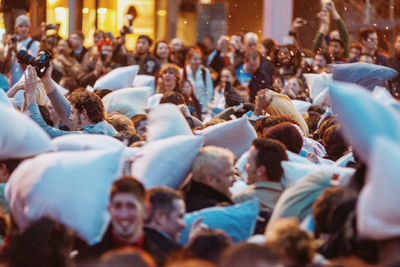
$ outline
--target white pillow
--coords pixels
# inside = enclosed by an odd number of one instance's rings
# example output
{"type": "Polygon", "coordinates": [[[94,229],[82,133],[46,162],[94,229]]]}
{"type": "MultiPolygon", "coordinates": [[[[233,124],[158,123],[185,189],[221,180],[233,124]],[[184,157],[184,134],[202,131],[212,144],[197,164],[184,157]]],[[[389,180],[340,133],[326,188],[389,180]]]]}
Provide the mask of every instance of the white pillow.
{"type": "Polygon", "coordinates": [[[329,74],[324,72],[320,74],[318,74],[306,73],[302,75],[305,77],[307,85],[309,89],[310,94],[310,98],[314,100],[324,89],[328,87],[329,81],[333,80],[332,79],[332,74],[329,74]]]}
{"type": "Polygon", "coordinates": [[[151,95],[153,95],[155,91],[155,77],[151,75],[136,75],[133,81],[132,86],[133,87],[150,87],[151,89],[151,95]]]}
{"type": "Polygon", "coordinates": [[[147,105],[147,100],[149,96],[150,92],[150,87],[138,87],[136,88],[126,88],[115,91],[110,93],[103,97],[102,101],[103,101],[105,109],[108,114],[115,111],[120,113],[130,118],[138,114],[146,114],[145,109],[147,105]]]}
{"type": "Polygon", "coordinates": [[[202,209],[201,210],[185,214],[184,220],[188,226],[180,232],[180,244],[185,245],[188,241],[189,232],[193,223],[198,219],[203,218],[202,222],[212,229],[220,229],[230,236],[234,242],[247,240],[251,236],[253,235],[259,212],[259,206],[257,198],[252,200],[226,207],[214,207],[202,209]]]}
{"type": "Polygon", "coordinates": [[[115,138],[106,135],[94,134],[70,134],[66,135],[62,135],[51,140],[54,147],[55,151],[74,151],[93,150],[113,148],[117,148],[124,149],[125,145],[120,141],[115,138]]]}
{"type": "Polygon", "coordinates": [[[117,68],[111,71],[97,80],[94,85],[94,89],[106,89],[117,90],[119,89],[131,87],[132,84],[137,73],[139,69],[139,65],[131,65],[133,66],[121,67],[117,68]]]}
{"type": "Polygon", "coordinates": [[[257,137],[256,131],[247,118],[241,118],[229,121],[228,121],[211,126],[199,131],[195,131],[197,135],[201,135],[205,137],[205,144],[206,146],[210,145],[223,147],[231,150],[235,155],[237,159],[250,148],[253,140],[257,137]]]}
{"type": "Polygon", "coordinates": [[[337,82],[332,82],[329,90],[333,106],[334,112],[338,114],[338,119],[343,127],[343,133],[350,144],[354,146],[355,152],[365,161],[368,159],[374,138],[380,135],[385,136],[394,141],[400,141],[400,116],[397,112],[381,103],[373,98],[370,92],[359,86],[353,84],[337,82]]]}
{"type": "Polygon", "coordinates": [[[376,86],[372,92],[372,95],[374,99],[387,106],[393,108],[398,112],[400,112],[400,102],[394,99],[393,97],[386,88],[378,86],[376,86]]]}
{"type": "Polygon", "coordinates": [[[174,136],[181,135],[193,135],[190,127],[185,118],[179,109],[175,104],[161,104],[150,110],[147,119],[147,141],[151,142],[157,140],[163,139],[174,136]]]}
{"type": "Polygon", "coordinates": [[[331,171],[321,171],[314,173],[310,174],[300,181],[292,186],[284,190],[278,201],[275,206],[267,227],[267,232],[269,227],[269,226],[273,224],[277,219],[287,217],[297,217],[301,221],[307,216],[312,213],[311,212],[313,204],[316,199],[322,192],[325,188],[329,187],[332,175],[331,171]]]}
{"type": "Polygon", "coordinates": [[[399,191],[400,185],[400,153],[400,143],[381,137],[375,139],[371,155],[367,161],[368,169],[366,182],[359,196],[356,208],[357,220],[357,229],[361,237],[374,240],[384,240],[398,238],[400,235],[400,213],[399,209],[400,197],[399,191]]]}
{"type": "Polygon", "coordinates": [[[332,173],[332,179],[336,180],[340,179],[344,179],[353,175],[355,170],[352,168],[345,168],[333,165],[304,164],[295,162],[286,161],[282,161],[281,164],[284,171],[284,175],[283,179],[287,181],[289,186],[293,185],[308,175],[323,170],[332,173]]]}
{"type": "Polygon", "coordinates": [[[312,104],[313,103],[307,102],[309,101],[295,100],[291,100],[294,105],[299,112],[299,113],[303,115],[304,114],[306,113],[312,104]]]}
{"type": "Polygon", "coordinates": [[[157,186],[168,186],[174,188],[179,188],[190,171],[192,163],[196,157],[202,146],[204,141],[202,137],[194,136],[176,136],[170,138],[154,141],[145,145],[144,147],[137,151],[133,158],[133,163],[131,169],[131,174],[142,182],[147,189],[157,186]]]}
{"type": "Polygon", "coordinates": [[[163,97],[163,94],[155,94],[151,96],[148,99],[147,104],[147,108],[152,108],[158,106],[160,102],[162,97],[163,97]]]}
{"type": "Polygon", "coordinates": [[[313,101],[313,105],[321,106],[325,107],[326,106],[331,106],[331,103],[329,97],[329,90],[330,89],[326,88],[318,94],[314,99],[313,101]]]}
{"type": "Polygon", "coordinates": [[[0,160],[28,157],[53,150],[50,137],[48,135],[43,129],[28,117],[13,108],[0,104],[0,160]]]}
{"type": "Polygon", "coordinates": [[[333,80],[341,81],[344,82],[355,83],[371,90],[376,86],[382,85],[386,81],[390,80],[398,75],[397,71],[391,68],[374,64],[370,64],[361,62],[355,62],[357,63],[341,64],[330,64],[329,66],[331,67],[333,75],[333,80]]]}
{"type": "Polygon", "coordinates": [[[46,216],[54,218],[72,229],[82,238],[91,245],[100,241],[109,221],[109,215],[107,209],[109,191],[113,181],[120,177],[122,152],[118,149],[108,150],[63,152],[47,153],[25,161],[15,170],[6,186],[5,195],[16,223],[21,229],[25,229],[34,221],[46,216]]]}
{"type": "Polygon", "coordinates": [[[336,159],[335,165],[341,167],[346,167],[347,163],[351,161],[355,161],[354,157],[352,152],[350,152],[346,154],[341,157],[337,160],[336,159]]]}
{"type": "Polygon", "coordinates": [[[290,151],[288,150],[286,150],[286,152],[288,156],[288,161],[297,163],[306,164],[311,164],[309,165],[315,164],[306,158],[290,151]]]}
{"type": "Polygon", "coordinates": [[[13,108],[13,106],[10,101],[3,89],[0,89],[0,103],[5,105],[6,106],[10,108],[13,108]]]}

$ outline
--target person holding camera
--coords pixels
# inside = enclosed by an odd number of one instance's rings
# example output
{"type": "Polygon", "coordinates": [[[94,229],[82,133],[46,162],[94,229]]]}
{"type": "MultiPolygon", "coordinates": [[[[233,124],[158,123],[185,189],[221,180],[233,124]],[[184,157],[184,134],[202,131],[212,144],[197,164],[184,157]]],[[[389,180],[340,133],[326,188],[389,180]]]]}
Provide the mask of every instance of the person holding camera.
{"type": "Polygon", "coordinates": [[[112,70],[121,66],[120,64],[116,63],[112,60],[113,54],[113,44],[109,39],[105,39],[97,42],[97,49],[99,53],[97,54],[96,58],[91,60],[81,74],[77,76],[78,85],[85,87],[88,85],[93,86],[97,79],[106,74],[112,70]]]}
{"type": "MultiPolygon", "coordinates": [[[[20,15],[15,22],[15,27],[16,35],[14,35],[8,40],[6,50],[6,73],[10,72],[10,82],[11,86],[18,82],[22,76],[27,66],[19,64],[16,56],[19,50],[25,50],[34,57],[38,55],[40,44],[38,41],[32,39],[29,35],[30,26],[30,22],[28,17],[24,15],[20,15]]],[[[23,97],[22,98],[22,94],[16,96],[17,104],[19,106],[21,106],[23,97]]]]}

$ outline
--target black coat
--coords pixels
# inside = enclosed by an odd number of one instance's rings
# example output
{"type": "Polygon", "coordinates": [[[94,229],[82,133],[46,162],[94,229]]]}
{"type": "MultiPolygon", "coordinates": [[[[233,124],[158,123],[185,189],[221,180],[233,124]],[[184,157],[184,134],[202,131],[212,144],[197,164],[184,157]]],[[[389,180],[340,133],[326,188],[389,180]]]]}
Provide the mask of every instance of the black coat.
{"type": "MultiPolygon", "coordinates": [[[[100,242],[81,251],[80,252],[75,261],[80,264],[85,264],[90,263],[93,261],[98,261],[103,254],[111,250],[119,248],[119,246],[113,241],[112,234],[112,226],[111,223],[106,232],[103,237],[103,238],[100,242]]],[[[152,243],[145,232],[145,237],[143,245],[141,248],[149,254],[154,259],[158,266],[162,266],[165,262],[166,258],[166,254],[159,250],[156,245],[152,243]]]]}
{"type": "Polygon", "coordinates": [[[156,230],[151,228],[145,227],[144,229],[146,238],[159,249],[163,253],[167,255],[171,253],[172,252],[177,251],[183,247],[180,244],[173,240],[167,237],[156,230]]]}
{"type": "Polygon", "coordinates": [[[272,63],[270,61],[263,59],[261,62],[260,66],[253,75],[251,80],[248,86],[250,91],[250,102],[254,104],[255,98],[256,96],[258,91],[263,89],[270,88],[273,71],[272,63]]]}
{"type": "Polygon", "coordinates": [[[183,189],[184,196],[186,207],[186,211],[190,212],[210,207],[226,205],[234,205],[233,201],[227,196],[220,192],[202,183],[191,180],[183,189]]]}

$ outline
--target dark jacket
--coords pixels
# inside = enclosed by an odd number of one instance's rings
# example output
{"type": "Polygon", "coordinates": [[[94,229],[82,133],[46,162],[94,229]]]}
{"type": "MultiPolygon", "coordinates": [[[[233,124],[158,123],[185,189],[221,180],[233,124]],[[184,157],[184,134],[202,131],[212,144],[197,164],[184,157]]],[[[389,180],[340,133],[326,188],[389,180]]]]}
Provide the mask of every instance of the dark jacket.
{"type": "Polygon", "coordinates": [[[186,211],[190,212],[198,210],[205,208],[224,205],[234,205],[233,201],[227,196],[220,192],[210,187],[205,184],[191,180],[182,190],[184,194],[184,196],[186,207],[186,211]]]}
{"type": "Polygon", "coordinates": [[[271,80],[273,72],[273,68],[271,62],[267,60],[262,60],[260,66],[254,74],[249,84],[250,96],[250,103],[254,103],[257,92],[260,90],[268,88],[271,86],[271,80]]]}
{"type": "Polygon", "coordinates": [[[144,230],[147,239],[153,244],[161,251],[167,255],[182,248],[180,244],[164,235],[156,230],[151,228],[145,227],[144,230]]]}
{"type": "MultiPolygon", "coordinates": [[[[82,264],[89,263],[93,261],[98,261],[102,254],[111,250],[119,248],[119,246],[113,241],[112,232],[112,227],[111,223],[106,232],[103,237],[103,238],[100,242],[81,251],[80,252],[76,259],[76,262],[82,264]]],[[[162,251],[160,251],[156,245],[152,243],[145,232],[145,238],[143,244],[141,248],[152,256],[158,266],[163,266],[164,262],[165,264],[166,254],[162,251]]]]}

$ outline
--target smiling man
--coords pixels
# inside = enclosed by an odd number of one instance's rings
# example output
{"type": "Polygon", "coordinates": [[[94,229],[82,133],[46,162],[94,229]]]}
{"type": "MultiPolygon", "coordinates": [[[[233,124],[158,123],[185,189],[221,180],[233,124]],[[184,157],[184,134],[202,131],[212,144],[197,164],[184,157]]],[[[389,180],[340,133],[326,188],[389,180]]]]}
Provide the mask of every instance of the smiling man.
{"type": "Polygon", "coordinates": [[[72,93],[68,101],[58,90],[55,83],[51,78],[50,71],[48,70],[42,80],[49,98],[58,115],[64,123],[72,131],[65,131],[57,129],[46,124],[39,110],[38,104],[36,104],[36,98],[37,76],[35,68],[29,65],[25,74],[25,87],[27,107],[31,118],[43,128],[49,135],[52,138],[63,135],[73,133],[84,133],[103,134],[113,136],[118,132],[110,125],[106,122],[104,108],[102,101],[96,94],[85,91],[77,91],[72,93]]]}
{"type": "Polygon", "coordinates": [[[93,246],[81,251],[78,257],[78,263],[85,263],[98,261],[101,255],[110,250],[123,247],[130,247],[141,248],[152,256],[160,267],[165,260],[164,252],[160,251],[148,238],[144,231],[144,222],[146,217],[150,214],[151,210],[148,194],[142,184],[137,180],[130,176],[124,176],[114,182],[110,191],[110,202],[108,208],[111,219],[109,226],[101,241],[93,246]]]}

